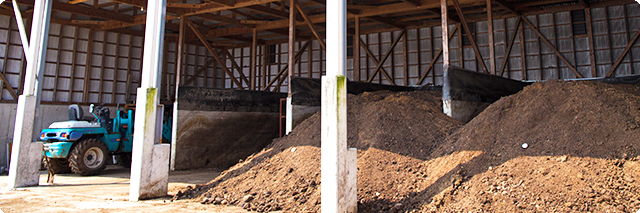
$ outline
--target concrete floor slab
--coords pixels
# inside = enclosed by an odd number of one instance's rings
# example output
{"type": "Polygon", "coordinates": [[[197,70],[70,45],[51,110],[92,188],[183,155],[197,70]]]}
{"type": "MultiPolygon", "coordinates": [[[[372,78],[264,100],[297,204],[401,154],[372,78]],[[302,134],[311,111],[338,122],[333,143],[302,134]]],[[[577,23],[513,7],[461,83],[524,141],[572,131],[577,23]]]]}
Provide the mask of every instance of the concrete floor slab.
{"type": "Polygon", "coordinates": [[[46,171],[41,171],[40,180],[40,186],[10,190],[6,189],[8,176],[4,175],[0,176],[0,210],[6,213],[11,212],[221,212],[225,213],[238,212],[248,212],[239,207],[208,205],[183,200],[171,202],[171,198],[181,189],[189,185],[193,186],[207,182],[219,175],[220,171],[209,169],[169,172],[169,195],[161,198],[135,202],[128,201],[129,189],[129,170],[118,166],[108,166],[106,170],[98,176],[81,176],[73,174],[59,174],[54,177],[54,184],[46,184],[47,175],[46,171]]]}

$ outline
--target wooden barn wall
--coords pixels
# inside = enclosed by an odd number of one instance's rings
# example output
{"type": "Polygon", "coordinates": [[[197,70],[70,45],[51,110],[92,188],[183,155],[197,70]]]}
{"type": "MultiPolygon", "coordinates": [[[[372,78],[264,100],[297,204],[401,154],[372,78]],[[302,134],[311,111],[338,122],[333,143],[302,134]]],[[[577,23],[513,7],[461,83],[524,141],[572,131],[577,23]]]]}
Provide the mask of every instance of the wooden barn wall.
{"type": "MultiPolygon", "coordinates": [[[[626,46],[640,28],[640,4],[630,4],[591,9],[591,21],[593,38],[588,35],[573,35],[573,25],[584,23],[572,23],[571,11],[525,16],[572,66],[585,78],[598,77],[605,77],[626,46]],[[592,66],[590,51],[594,52],[595,66],[592,66]],[[589,39],[593,39],[593,51],[589,45],[589,39]]],[[[380,71],[375,76],[371,76],[377,65],[366,53],[363,47],[360,51],[360,79],[354,79],[353,70],[353,56],[347,60],[347,77],[351,80],[367,81],[371,79],[373,83],[408,85],[442,84],[442,59],[440,55],[434,65],[430,66],[432,60],[441,48],[441,26],[414,29],[408,29],[393,50],[391,55],[384,62],[382,67],[390,77],[390,80],[380,71]],[[418,81],[424,76],[423,82],[418,81]]],[[[524,30],[518,30],[510,55],[505,57],[509,41],[516,31],[517,17],[494,20],[494,40],[497,71],[507,57],[507,62],[503,76],[513,79],[523,80],[573,79],[578,78],[561,59],[555,55],[553,49],[540,39],[529,25],[522,23],[524,30]]],[[[265,90],[286,92],[286,77],[277,78],[278,72],[287,65],[287,43],[277,45],[258,46],[256,80],[259,89],[263,89],[270,81],[274,83],[265,90]],[[276,51],[268,50],[276,47],[276,51]]],[[[302,54],[293,75],[304,77],[318,78],[326,72],[325,55],[317,41],[313,42],[302,54]]],[[[450,41],[450,57],[451,65],[482,72],[471,45],[462,45],[465,34],[461,34],[461,30],[457,30],[450,41]]],[[[361,38],[377,61],[381,60],[401,31],[361,34],[361,38]]],[[[615,76],[622,76],[640,74],[640,44],[636,41],[629,52],[615,70],[615,76]]],[[[488,21],[471,22],[473,34],[484,62],[489,67],[488,21]]],[[[243,75],[249,76],[249,66],[250,48],[246,47],[232,50],[233,60],[242,67],[243,75]]],[[[222,77],[219,69],[218,75],[225,84],[215,86],[221,88],[238,88],[225,73],[222,77]]],[[[307,41],[300,41],[296,43],[296,51],[307,41]]],[[[231,59],[227,58],[227,67],[232,68],[231,59]]],[[[451,25],[450,30],[457,26],[451,25]]]]}
{"type": "MultiPolygon", "coordinates": [[[[51,24],[42,97],[44,102],[59,103],[125,103],[135,100],[135,93],[140,81],[144,37],[113,32],[95,31],[79,27],[51,24]]],[[[583,77],[605,77],[629,42],[640,29],[640,4],[630,4],[589,9],[591,14],[592,35],[573,35],[573,23],[570,11],[525,16],[583,77]],[[591,60],[590,52],[594,54],[595,64],[591,60]],[[589,44],[589,40],[593,40],[593,50],[589,44]]],[[[360,49],[360,79],[354,79],[353,66],[353,57],[349,57],[347,64],[347,77],[352,80],[369,81],[382,84],[409,85],[442,84],[442,58],[437,54],[441,48],[441,34],[439,26],[406,30],[400,39],[401,31],[384,32],[361,35],[362,40],[375,59],[369,58],[364,47],[360,49]],[[382,64],[382,69],[373,77],[377,64],[389,50],[394,40],[399,40],[390,55],[382,64]],[[436,56],[435,64],[431,65],[431,60],[436,56]]],[[[505,57],[510,38],[516,31],[518,18],[494,19],[496,69],[500,68],[504,59],[508,59],[503,76],[514,79],[524,80],[572,79],[577,77],[566,64],[555,55],[553,50],[540,39],[529,25],[522,23],[523,30],[518,30],[509,57],[505,57]]],[[[196,43],[186,45],[180,84],[213,88],[239,88],[205,48],[196,43]]],[[[0,16],[0,71],[17,94],[21,93],[26,65],[17,27],[13,17],[0,16]]],[[[272,45],[261,45],[257,47],[256,72],[256,88],[262,90],[286,92],[287,43],[272,45]]],[[[326,72],[326,55],[317,41],[312,41],[301,54],[292,75],[303,77],[318,78],[326,72]]],[[[245,89],[249,87],[251,51],[249,47],[228,49],[216,49],[226,66],[245,89]]],[[[463,44],[464,35],[458,27],[450,41],[451,64],[472,70],[481,71],[472,47],[463,44]]],[[[162,88],[162,100],[170,100],[174,98],[177,43],[165,43],[162,88]]],[[[640,74],[640,44],[636,41],[614,72],[615,76],[640,74]]],[[[487,21],[472,22],[472,35],[476,41],[483,60],[489,66],[489,50],[487,21]]],[[[0,89],[0,97],[3,102],[16,102],[2,82],[0,89]]],[[[306,41],[298,41],[295,48],[300,49],[306,41]]]]}

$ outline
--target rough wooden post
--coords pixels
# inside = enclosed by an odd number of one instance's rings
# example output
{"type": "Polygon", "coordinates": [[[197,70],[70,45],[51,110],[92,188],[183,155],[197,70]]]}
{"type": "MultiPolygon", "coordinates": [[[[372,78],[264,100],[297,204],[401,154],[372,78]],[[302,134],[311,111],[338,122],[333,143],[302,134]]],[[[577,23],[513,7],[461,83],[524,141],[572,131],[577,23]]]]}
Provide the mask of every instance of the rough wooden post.
{"type": "Polygon", "coordinates": [[[286,105],[286,121],[285,134],[289,134],[293,128],[293,112],[291,86],[291,78],[295,71],[295,51],[296,29],[296,9],[295,5],[297,0],[290,0],[289,21],[289,29],[288,52],[288,72],[287,70],[288,75],[287,93],[288,93],[286,105]]]}

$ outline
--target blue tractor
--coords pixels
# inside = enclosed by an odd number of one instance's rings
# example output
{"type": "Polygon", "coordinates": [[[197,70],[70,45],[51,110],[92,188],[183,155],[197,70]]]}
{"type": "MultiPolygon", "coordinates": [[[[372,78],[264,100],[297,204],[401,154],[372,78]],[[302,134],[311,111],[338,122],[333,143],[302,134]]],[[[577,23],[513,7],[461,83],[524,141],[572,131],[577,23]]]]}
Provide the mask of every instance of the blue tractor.
{"type": "Polygon", "coordinates": [[[134,111],[130,110],[124,111],[118,110],[115,118],[110,118],[110,109],[103,105],[95,106],[92,104],[89,111],[93,116],[84,117],[81,107],[75,104],[69,106],[69,121],[56,122],[50,125],[48,129],[43,129],[40,135],[40,140],[44,141],[44,151],[49,160],[43,162],[56,174],[73,172],[77,174],[85,176],[98,174],[105,169],[108,161],[114,156],[119,164],[126,167],[130,167],[131,163],[132,137],[134,122],[134,111]]]}

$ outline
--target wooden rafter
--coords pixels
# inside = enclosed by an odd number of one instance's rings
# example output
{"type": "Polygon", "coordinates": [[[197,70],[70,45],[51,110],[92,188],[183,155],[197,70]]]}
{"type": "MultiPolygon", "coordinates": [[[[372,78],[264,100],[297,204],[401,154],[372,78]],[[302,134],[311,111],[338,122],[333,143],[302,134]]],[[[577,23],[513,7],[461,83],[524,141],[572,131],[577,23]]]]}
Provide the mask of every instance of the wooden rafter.
{"type": "MultiPolygon", "coordinates": [[[[425,79],[432,69],[438,58],[442,55],[443,49],[442,47],[432,58],[432,59],[429,65],[422,74],[416,85],[421,85],[424,81],[425,79]]],[[[448,39],[451,39],[452,37],[459,28],[460,24],[456,24],[454,28],[451,30],[450,30],[448,39]]]]}
{"type": "Polygon", "coordinates": [[[482,69],[485,73],[489,73],[481,54],[473,37],[470,32],[471,32],[467,24],[466,25],[467,22],[463,14],[458,0],[452,0],[452,1],[460,19],[463,27],[470,42],[475,53],[476,57],[476,61],[478,61],[479,62],[482,69]]]}
{"type": "Polygon", "coordinates": [[[297,10],[303,18],[314,35],[319,42],[323,49],[324,50],[326,50],[326,46],[323,38],[320,36],[312,22],[311,22],[306,14],[299,5],[300,4],[295,4],[297,10]]]}
{"type": "MultiPolygon", "coordinates": [[[[265,91],[272,86],[275,82],[276,81],[280,79],[282,75],[286,72],[288,72],[288,64],[284,64],[286,65],[280,69],[280,70],[274,78],[269,81],[269,83],[264,86],[263,86],[262,90],[265,91]]],[[[309,45],[311,42],[311,40],[308,40],[302,45],[298,51],[295,56],[295,61],[298,61],[300,57],[304,51],[309,45]]]]}
{"type": "MultiPolygon", "coordinates": [[[[393,50],[400,40],[400,39],[406,35],[406,30],[402,30],[400,34],[398,36],[393,42],[379,63],[371,76],[368,80],[369,83],[371,83],[386,61],[393,52],[393,50]]],[[[383,74],[388,78],[390,83],[393,85],[395,85],[394,79],[390,77],[386,71],[383,71],[383,74]]],[[[393,35],[392,31],[390,35],[393,35]]]]}
{"type": "Polygon", "coordinates": [[[199,31],[196,27],[189,19],[185,19],[186,24],[188,25],[200,40],[204,46],[210,53],[214,58],[218,64],[227,74],[230,78],[240,89],[244,89],[244,88],[241,82],[235,77],[234,73],[227,68],[225,63],[221,60],[215,50],[211,46],[206,39],[199,31]]]}
{"type": "Polygon", "coordinates": [[[521,24],[521,18],[519,17],[516,23],[514,31],[512,36],[509,41],[507,49],[505,53],[506,54],[503,60],[503,62],[501,66],[498,71],[500,74],[497,76],[503,76],[509,57],[511,53],[512,48],[515,42],[516,36],[518,35],[518,31],[521,24]]]}
{"type": "Polygon", "coordinates": [[[568,60],[547,40],[545,36],[525,17],[520,18],[526,23],[547,46],[554,52],[556,56],[562,60],[575,75],[579,78],[583,78],[583,76],[578,72],[574,66],[570,64],[568,60]]]}
{"type": "MultiPolygon", "coordinates": [[[[70,4],[57,1],[54,1],[52,5],[52,10],[70,13],[72,14],[81,15],[97,18],[111,20],[116,20],[121,22],[130,23],[134,23],[135,21],[133,16],[122,14],[112,11],[105,10],[96,8],[83,6],[74,4],[70,4]]],[[[18,4],[25,5],[34,6],[34,0],[16,0],[18,4]]]]}
{"type": "Polygon", "coordinates": [[[628,53],[635,43],[640,35],[640,29],[638,29],[638,30],[634,36],[630,41],[623,51],[612,66],[606,76],[606,77],[610,77],[614,75],[615,71],[620,64],[624,59],[628,53]]]}

